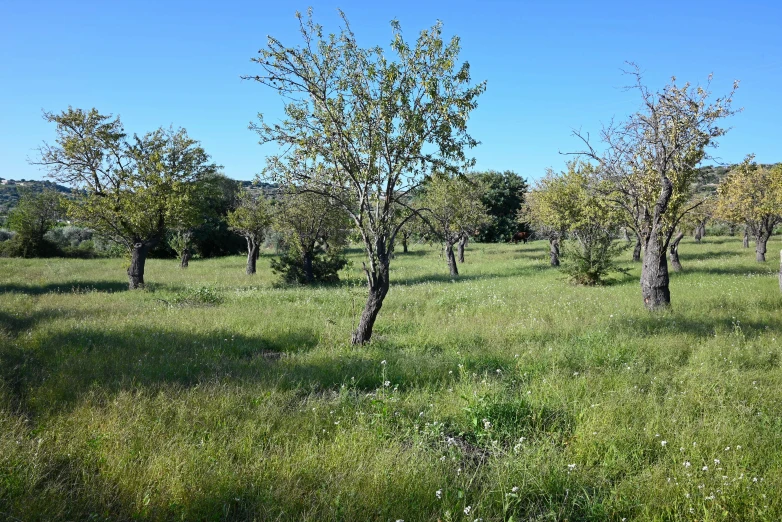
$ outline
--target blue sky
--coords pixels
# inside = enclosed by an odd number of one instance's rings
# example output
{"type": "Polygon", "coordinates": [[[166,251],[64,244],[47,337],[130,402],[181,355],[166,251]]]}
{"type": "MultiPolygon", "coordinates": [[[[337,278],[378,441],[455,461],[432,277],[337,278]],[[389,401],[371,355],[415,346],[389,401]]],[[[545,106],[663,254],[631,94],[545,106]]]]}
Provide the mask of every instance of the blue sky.
{"type": "Polygon", "coordinates": [[[659,89],[674,74],[680,81],[703,82],[712,71],[714,94],[727,93],[734,79],[742,80],[735,102],[745,111],[730,120],[731,131],[721,141],[716,154],[725,162],[737,162],[752,151],[760,162],[782,162],[782,143],[777,126],[782,119],[782,40],[778,37],[782,1],[729,3],[718,0],[685,2],[577,1],[362,2],[358,1],[150,2],[38,2],[6,0],[0,3],[0,177],[40,179],[46,174],[27,162],[41,142],[54,140],[54,128],[41,119],[41,110],[60,111],[69,105],[121,115],[126,130],[139,133],[170,125],[186,127],[233,179],[252,179],[262,167],[267,153],[247,126],[259,111],[272,121],[281,113],[281,101],[273,92],[256,83],[239,80],[241,74],[254,74],[257,68],[250,61],[271,34],[291,46],[298,43],[294,13],[313,5],[316,20],[328,30],[337,30],[337,7],[345,10],[362,46],[387,45],[391,38],[390,20],[397,17],[408,39],[441,19],[447,36],[457,34],[476,81],[486,79],[489,85],[470,121],[470,132],[483,143],[472,152],[480,169],[513,170],[532,180],[544,174],[546,167],[561,168],[565,159],[558,153],[579,148],[570,133],[575,127],[596,134],[602,122],[625,116],[639,107],[637,94],[621,90],[627,82],[620,69],[628,59],[642,66],[648,86],[659,89]]]}

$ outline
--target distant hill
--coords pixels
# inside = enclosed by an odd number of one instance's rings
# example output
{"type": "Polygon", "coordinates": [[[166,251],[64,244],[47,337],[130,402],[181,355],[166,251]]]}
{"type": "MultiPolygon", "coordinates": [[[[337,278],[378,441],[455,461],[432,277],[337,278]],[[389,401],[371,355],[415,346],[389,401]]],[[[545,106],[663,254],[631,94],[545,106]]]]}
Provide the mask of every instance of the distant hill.
{"type": "Polygon", "coordinates": [[[25,179],[16,180],[0,178],[0,225],[4,224],[6,218],[11,209],[15,207],[20,197],[19,188],[22,187],[29,189],[36,193],[41,192],[46,189],[54,190],[64,194],[70,194],[72,190],[68,187],[54,183],[50,181],[30,180],[23,180],[25,179]]]}

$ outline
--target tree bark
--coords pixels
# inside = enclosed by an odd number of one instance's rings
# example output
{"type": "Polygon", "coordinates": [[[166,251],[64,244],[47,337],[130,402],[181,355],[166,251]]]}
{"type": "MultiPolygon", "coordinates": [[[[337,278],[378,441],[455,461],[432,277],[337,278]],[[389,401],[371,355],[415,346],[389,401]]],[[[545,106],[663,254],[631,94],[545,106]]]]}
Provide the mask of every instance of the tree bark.
{"type": "Polygon", "coordinates": [[[403,253],[408,253],[408,239],[407,237],[403,235],[402,238],[403,253]]]}
{"type": "Polygon", "coordinates": [[[647,240],[643,260],[641,279],[642,295],[644,303],[647,309],[654,310],[670,306],[669,275],[664,245],[660,244],[658,234],[655,233],[647,240]]]}
{"type": "Polygon", "coordinates": [[[767,251],[767,242],[769,238],[770,234],[765,232],[761,232],[757,237],[756,244],[756,262],[765,262],[766,260],[765,255],[767,251]]]}
{"type": "Polygon", "coordinates": [[[306,253],[306,252],[302,254],[303,259],[303,263],[305,278],[308,284],[312,283],[314,279],[313,264],[313,258],[312,253],[306,253]]]}
{"type": "Polygon", "coordinates": [[[256,272],[256,263],[258,258],[259,252],[259,245],[251,238],[247,238],[248,254],[247,258],[246,275],[254,275],[256,272]]]}
{"type": "Polygon", "coordinates": [[[701,229],[700,224],[698,224],[695,229],[694,238],[697,243],[700,243],[702,238],[701,229]]]}
{"type": "Polygon", "coordinates": [[[150,248],[152,245],[147,242],[135,242],[131,251],[131,262],[127,272],[129,279],[129,289],[131,290],[141,288],[144,286],[144,275],[146,258],[150,248]]]}
{"type": "Polygon", "coordinates": [[[189,265],[189,260],[191,256],[191,254],[189,248],[185,248],[182,253],[181,261],[180,264],[180,268],[187,268],[189,265]]]}
{"type": "Polygon", "coordinates": [[[743,244],[743,248],[749,248],[749,236],[748,227],[744,227],[743,244]]]}
{"type": "Polygon", "coordinates": [[[684,232],[679,232],[673,240],[670,245],[669,256],[673,270],[676,272],[682,271],[682,266],[679,259],[678,248],[680,242],[684,236],[684,232]]]}
{"type": "Polygon", "coordinates": [[[559,237],[555,236],[550,236],[550,265],[556,267],[560,265],[559,254],[560,252],[559,237]]]}
{"type": "Polygon", "coordinates": [[[372,272],[365,267],[365,271],[367,275],[369,294],[357,328],[352,335],[351,342],[354,345],[363,345],[370,341],[372,335],[373,327],[389,289],[389,259],[385,252],[385,246],[381,242],[378,246],[378,261],[376,270],[372,272]]]}
{"type": "Polygon", "coordinates": [[[632,241],[631,240],[630,238],[626,227],[623,227],[622,229],[623,235],[623,239],[628,242],[632,241]]]}
{"type": "Polygon", "coordinates": [[[729,235],[731,236],[735,236],[735,224],[730,223],[732,224],[729,225],[729,235]]]}
{"type": "Polygon", "coordinates": [[[447,242],[445,246],[445,252],[450,272],[451,278],[457,278],[459,274],[453,249],[453,243],[447,242]]]}
{"type": "Polygon", "coordinates": [[[458,243],[458,260],[460,263],[464,263],[464,256],[465,248],[467,245],[469,239],[466,234],[461,236],[458,243]]]}
{"type": "Polygon", "coordinates": [[[641,258],[642,244],[640,236],[636,235],[636,243],[633,252],[632,261],[635,262],[640,262],[641,258]]]}
{"type": "Polygon", "coordinates": [[[782,250],[780,250],[780,262],[779,281],[780,291],[782,291],[782,250]]]}

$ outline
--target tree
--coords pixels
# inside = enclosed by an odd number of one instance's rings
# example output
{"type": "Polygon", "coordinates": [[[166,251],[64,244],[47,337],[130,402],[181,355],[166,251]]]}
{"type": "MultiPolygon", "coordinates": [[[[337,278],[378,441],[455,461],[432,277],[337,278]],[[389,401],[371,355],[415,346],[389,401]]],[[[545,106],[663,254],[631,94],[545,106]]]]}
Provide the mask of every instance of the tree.
{"type": "Polygon", "coordinates": [[[192,230],[192,248],[202,257],[211,257],[227,255],[235,255],[244,251],[245,242],[244,238],[230,230],[227,221],[227,213],[235,208],[240,187],[239,182],[228,178],[224,173],[216,173],[205,178],[204,185],[209,188],[205,192],[203,199],[204,209],[204,221],[192,230]]]}
{"type": "Polygon", "coordinates": [[[574,283],[587,285],[596,285],[602,283],[606,275],[612,271],[620,271],[613,259],[626,248],[626,243],[618,243],[613,240],[621,222],[615,209],[602,195],[597,186],[599,182],[593,165],[573,160],[567,164],[567,171],[557,174],[550,170],[538,183],[528,199],[527,218],[551,231],[556,231],[557,248],[551,247],[551,265],[559,266],[559,240],[567,235],[571,240],[566,245],[567,257],[571,260],[562,268],[574,283]]]}
{"type": "Polygon", "coordinates": [[[577,153],[598,161],[600,175],[612,187],[606,196],[624,212],[627,224],[640,236],[644,247],[641,280],[642,297],[646,308],[653,310],[670,305],[669,277],[666,253],[671,239],[681,218],[701,203],[689,204],[693,184],[698,178],[697,166],[707,155],[707,147],[716,145],[715,140],[725,134],[727,130],[718,126],[718,121],[735,113],[730,106],[739,82],[735,82],[730,93],[709,103],[711,76],[706,87],[691,88],[689,83],[678,86],[675,78],[660,91],[653,94],[643,83],[638,66],[631,64],[630,74],[634,80],[633,88],[641,94],[642,108],[622,122],[605,126],[600,134],[606,150],[601,153],[592,148],[588,135],[576,134],[586,146],[586,150],[577,153]]]}
{"type": "Polygon", "coordinates": [[[171,234],[167,242],[170,248],[174,250],[180,260],[180,268],[187,268],[192,254],[191,250],[192,244],[192,232],[188,230],[183,231],[177,231],[171,234]]]}
{"type": "Polygon", "coordinates": [[[45,144],[40,150],[40,158],[36,163],[47,168],[51,177],[59,182],[72,185],[79,197],[67,203],[68,215],[104,236],[127,247],[131,257],[128,273],[130,290],[143,286],[145,262],[149,250],[164,238],[167,230],[191,228],[201,220],[198,202],[201,180],[215,171],[217,167],[209,161],[209,155],[182,129],[160,129],[128,140],[119,118],[100,114],[95,108],[87,111],[70,107],[60,114],[44,113],[44,120],[56,124],[56,145],[45,144]]]}
{"type": "Polygon", "coordinates": [[[774,227],[782,222],[782,165],[777,165],[770,168],[759,166],[753,161],[754,156],[748,156],[745,161],[732,170],[719,184],[716,212],[719,217],[733,223],[743,223],[756,240],[756,260],[761,263],[766,261],[767,242],[773,232],[774,227]]]}
{"type": "Polygon", "coordinates": [[[524,202],[525,195],[528,189],[526,180],[516,173],[512,171],[499,172],[491,171],[471,173],[469,177],[484,186],[482,201],[491,220],[478,231],[476,238],[481,242],[508,242],[521,227],[516,217],[524,202]]]}
{"type": "Polygon", "coordinates": [[[247,77],[275,90],[286,100],[285,120],[271,126],[262,119],[252,127],[259,133],[261,143],[277,143],[288,155],[269,158],[270,170],[279,181],[292,185],[307,185],[308,190],[327,196],[348,212],[364,244],[368,297],[358,325],[352,337],[352,344],[363,344],[370,340],[374,324],[389,289],[390,259],[399,229],[419,211],[405,200],[432,170],[456,172],[474,163],[466,159],[464,151],[477,143],[467,132],[467,119],[486,83],[470,86],[470,69],[466,62],[458,67],[459,41],[455,36],[450,42],[443,42],[441,23],[421,33],[413,46],[404,40],[399,23],[392,21],[393,38],[390,57],[380,48],[360,48],[345,16],[340,33],[325,36],[321,27],[314,23],[310,12],[306,18],[298,15],[303,46],[287,47],[273,37],[254,60],[264,70],[261,74],[247,77]],[[406,215],[399,220],[398,209],[405,209],[406,215]],[[277,167],[287,161],[286,169],[277,167]]]}
{"type": "Polygon", "coordinates": [[[422,219],[431,229],[432,234],[442,241],[451,277],[458,278],[458,270],[452,246],[458,242],[460,246],[460,256],[463,262],[463,242],[483,225],[489,222],[487,211],[481,200],[483,191],[481,186],[463,177],[450,177],[443,175],[435,175],[424,186],[419,203],[422,208],[422,219]]]}
{"type": "Polygon", "coordinates": [[[260,247],[263,243],[266,230],[271,224],[272,220],[270,206],[262,194],[256,195],[244,188],[238,195],[236,208],[228,213],[227,219],[230,229],[244,237],[247,244],[247,254],[246,275],[252,275],[256,273],[256,264],[260,247]]]}
{"type": "Polygon", "coordinates": [[[44,235],[56,225],[62,214],[61,196],[52,190],[45,190],[39,193],[35,193],[20,186],[19,190],[20,198],[18,204],[10,213],[8,219],[8,227],[17,233],[14,241],[17,245],[19,255],[23,257],[33,257],[51,254],[56,248],[48,245],[44,235]]]}
{"type": "MultiPolygon", "coordinates": [[[[550,266],[560,266],[560,241],[577,218],[578,212],[577,203],[581,194],[582,189],[579,183],[572,182],[571,178],[555,173],[552,169],[548,169],[546,175],[536,183],[533,189],[528,195],[525,205],[519,213],[518,218],[519,222],[532,223],[540,234],[549,238],[550,266]]],[[[569,170],[574,172],[569,166],[569,170]]]]}
{"type": "Polygon", "coordinates": [[[283,257],[278,261],[272,261],[272,270],[283,275],[285,280],[292,283],[309,284],[316,282],[338,282],[338,271],[348,263],[342,252],[347,243],[347,236],[351,225],[350,218],[344,210],[334,205],[327,198],[316,193],[297,190],[291,190],[279,199],[275,208],[274,217],[275,229],[283,234],[285,249],[283,257]]]}

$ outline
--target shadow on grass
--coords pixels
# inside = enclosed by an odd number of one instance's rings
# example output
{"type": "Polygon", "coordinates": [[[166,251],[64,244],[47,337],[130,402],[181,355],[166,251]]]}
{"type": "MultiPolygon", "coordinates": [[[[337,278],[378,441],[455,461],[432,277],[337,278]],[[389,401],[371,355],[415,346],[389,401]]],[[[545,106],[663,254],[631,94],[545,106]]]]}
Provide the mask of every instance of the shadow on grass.
{"type": "MultiPolygon", "coordinates": [[[[31,414],[72,404],[91,389],[112,393],[123,389],[152,388],[173,384],[188,386],[211,380],[250,380],[262,378],[281,355],[309,351],[319,340],[310,330],[274,334],[258,338],[233,335],[229,332],[217,331],[209,336],[139,327],[115,332],[87,329],[55,332],[44,338],[24,339],[0,344],[0,378],[11,392],[13,405],[31,414]]],[[[45,318],[33,316],[12,324],[16,331],[45,318]]]]}
{"type": "Polygon", "coordinates": [[[44,285],[0,284],[0,293],[15,293],[31,295],[41,295],[51,293],[76,293],[99,292],[110,293],[128,290],[128,283],[101,281],[71,281],[73,282],[53,283],[44,285]]]}

